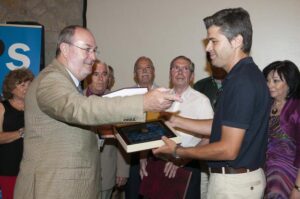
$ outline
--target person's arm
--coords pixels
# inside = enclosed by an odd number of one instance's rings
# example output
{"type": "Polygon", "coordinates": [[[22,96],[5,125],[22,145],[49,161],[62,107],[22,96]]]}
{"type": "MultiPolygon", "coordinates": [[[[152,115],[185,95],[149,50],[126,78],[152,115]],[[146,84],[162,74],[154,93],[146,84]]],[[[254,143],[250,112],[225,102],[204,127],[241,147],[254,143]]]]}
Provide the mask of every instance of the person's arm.
{"type": "Polygon", "coordinates": [[[42,111],[54,119],[74,124],[89,125],[96,125],[109,124],[121,122],[141,122],[145,121],[145,111],[159,111],[169,107],[174,100],[179,100],[177,96],[156,89],[149,92],[144,95],[137,95],[125,97],[101,98],[97,96],[92,96],[86,97],[78,93],[72,81],[68,79],[66,74],[58,73],[60,72],[53,71],[40,81],[36,92],[38,105],[42,111]]]}
{"type": "Polygon", "coordinates": [[[118,142],[117,144],[117,160],[116,179],[116,183],[117,187],[119,187],[124,186],[127,182],[129,175],[130,164],[126,161],[125,155],[123,149],[122,149],[120,144],[118,142]]]}
{"type": "MultiPolygon", "coordinates": [[[[183,158],[175,159],[175,158],[170,161],[168,161],[165,165],[164,172],[166,177],[167,176],[169,178],[174,178],[176,175],[177,170],[180,166],[184,166],[189,163],[192,159],[188,158],[183,158]]],[[[202,138],[200,142],[195,147],[205,145],[209,143],[209,139],[206,138],[202,138]]]]}
{"type": "Polygon", "coordinates": [[[209,138],[203,138],[205,137],[201,138],[201,140],[198,144],[197,146],[201,146],[204,145],[209,144],[209,138]]]}
{"type": "Polygon", "coordinates": [[[20,139],[23,131],[23,128],[20,129],[16,131],[12,132],[3,132],[3,125],[5,109],[2,103],[0,103],[0,144],[3,144],[10,143],[18,139],[20,139]]]}
{"type": "Polygon", "coordinates": [[[220,141],[201,146],[184,148],[183,147],[179,147],[175,150],[176,146],[175,142],[163,136],[163,140],[165,145],[153,150],[154,154],[164,153],[169,154],[174,154],[174,151],[179,157],[186,158],[198,159],[207,160],[234,160],[238,156],[242,142],[244,137],[245,131],[244,129],[235,128],[226,126],[222,126],[222,133],[220,141]]]}
{"type": "MultiPolygon", "coordinates": [[[[296,189],[296,187],[294,187],[290,195],[290,199],[296,199],[300,198],[300,190],[296,189]]],[[[300,149],[299,150],[300,146],[300,137],[298,136],[294,139],[296,139],[296,153],[295,158],[296,156],[296,160],[297,162],[297,157],[299,157],[300,149]]],[[[298,168],[298,173],[295,181],[295,185],[299,187],[300,187],[300,168],[298,168]]],[[[295,128],[292,128],[296,131],[294,132],[300,132],[300,125],[299,120],[297,121],[293,124],[295,128]]],[[[299,113],[295,112],[295,113],[299,114],[300,109],[298,108],[300,104],[298,103],[296,106],[299,111],[297,112],[299,113]]],[[[289,126],[291,125],[290,123],[289,126]]]]}
{"type": "MultiPolygon", "coordinates": [[[[299,199],[300,197],[300,190],[296,189],[296,187],[294,188],[293,189],[290,195],[290,199],[299,199]]],[[[298,169],[298,173],[295,183],[296,186],[300,188],[300,169],[298,169]]]]}
{"type": "Polygon", "coordinates": [[[39,107],[44,113],[57,120],[58,120],[73,124],[90,125],[95,125],[110,124],[120,122],[143,122],[145,119],[145,115],[143,109],[143,96],[139,95],[126,97],[104,98],[93,96],[85,97],[78,92],[72,81],[68,78],[66,74],[55,71],[51,71],[44,76],[38,84],[36,92],[36,97],[39,107]]]}
{"type": "MultiPolygon", "coordinates": [[[[294,165],[298,168],[298,172],[294,185],[300,187],[300,163],[299,165],[300,159],[300,133],[299,135],[300,129],[300,119],[299,115],[300,111],[300,100],[291,100],[293,101],[288,101],[286,104],[286,111],[289,115],[288,119],[289,118],[295,118],[292,120],[286,121],[284,122],[284,126],[289,127],[289,129],[287,133],[294,135],[293,139],[295,140],[296,152],[294,161],[294,165]],[[291,113],[290,110],[294,110],[291,113]]],[[[297,190],[295,186],[291,191],[289,199],[293,199],[300,198],[300,190],[297,190]]],[[[283,118],[287,118],[286,117],[282,115],[280,117],[282,123],[283,118]]]]}
{"type": "Polygon", "coordinates": [[[169,118],[171,119],[168,121],[171,126],[174,127],[180,128],[193,133],[198,134],[205,136],[210,136],[211,132],[212,124],[212,119],[207,119],[203,120],[197,119],[192,119],[181,117],[177,115],[173,115],[169,118]]]}
{"type": "Polygon", "coordinates": [[[148,176],[148,173],[146,169],[148,161],[148,159],[147,159],[149,151],[147,150],[145,151],[141,151],[139,155],[140,157],[140,171],[139,171],[141,179],[143,179],[144,176],[148,176]]]}
{"type": "Polygon", "coordinates": [[[116,186],[119,187],[123,186],[127,183],[128,177],[116,176],[116,186]]]}

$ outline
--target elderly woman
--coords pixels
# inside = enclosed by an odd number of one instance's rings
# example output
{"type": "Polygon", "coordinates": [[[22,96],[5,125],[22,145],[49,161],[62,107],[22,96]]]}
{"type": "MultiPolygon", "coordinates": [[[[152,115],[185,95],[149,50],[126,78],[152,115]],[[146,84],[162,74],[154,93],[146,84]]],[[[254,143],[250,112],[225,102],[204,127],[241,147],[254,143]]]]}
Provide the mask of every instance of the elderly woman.
{"type": "Polygon", "coordinates": [[[273,98],[269,122],[268,139],[267,157],[265,170],[267,179],[267,185],[265,195],[266,198],[300,198],[300,116],[300,75],[299,70],[293,62],[289,61],[276,61],[267,66],[263,71],[265,77],[266,77],[271,97],[273,98]]]}
{"type": "Polygon", "coordinates": [[[34,77],[32,73],[27,69],[19,69],[9,72],[5,78],[3,84],[3,96],[5,100],[0,103],[0,186],[2,190],[3,198],[8,199],[12,199],[15,182],[19,171],[20,162],[22,157],[23,149],[23,143],[24,113],[24,100],[27,89],[34,77]]]}

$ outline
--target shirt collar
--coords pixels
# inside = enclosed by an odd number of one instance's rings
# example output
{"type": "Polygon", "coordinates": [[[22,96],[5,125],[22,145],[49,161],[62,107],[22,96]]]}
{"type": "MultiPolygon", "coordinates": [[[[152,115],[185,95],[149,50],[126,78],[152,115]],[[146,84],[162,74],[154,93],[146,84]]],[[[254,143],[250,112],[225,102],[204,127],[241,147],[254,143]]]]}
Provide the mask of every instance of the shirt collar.
{"type": "Polygon", "coordinates": [[[230,79],[235,73],[235,71],[239,70],[240,67],[243,67],[243,65],[253,62],[253,61],[252,57],[248,57],[250,56],[246,57],[238,61],[229,72],[226,76],[225,79],[230,79]]]}
{"type": "MultiPolygon", "coordinates": [[[[153,83],[150,89],[150,90],[154,89],[158,87],[155,83],[153,83]]],[[[138,84],[135,86],[140,87],[142,87],[138,84]]]]}
{"type": "MultiPolygon", "coordinates": [[[[187,90],[184,90],[180,97],[182,98],[180,99],[184,99],[183,100],[187,98],[192,88],[189,86],[185,89],[187,90]]],[[[172,91],[175,95],[176,94],[174,89],[173,87],[172,91]]]]}
{"type": "Polygon", "coordinates": [[[66,68],[67,71],[71,77],[76,87],[78,87],[80,85],[80,81],[70,72],[72,71],[70,71],[66,68]]]}

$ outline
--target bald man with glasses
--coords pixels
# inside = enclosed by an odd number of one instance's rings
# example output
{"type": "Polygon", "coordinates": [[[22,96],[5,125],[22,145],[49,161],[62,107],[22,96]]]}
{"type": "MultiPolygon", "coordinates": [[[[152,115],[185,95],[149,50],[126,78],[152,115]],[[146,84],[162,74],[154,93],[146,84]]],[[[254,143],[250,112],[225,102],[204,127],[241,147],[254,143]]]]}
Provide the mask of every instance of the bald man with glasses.
{"type": "Polygon", "coordinates": [[[61,31],[57,44],[56,57],[37,77],[28,90],[25,101],[25,125],[24,152],[14,194],[15,199],[98,199],[100,188],[100,169],[99,154],[96,135],[90,131],[90,126],[95,126],[112,123],[117,123],[126,121],[141,122],[145,121],[145,111],[160,111],[170,107],[174,100],[179,100],[179,98],[161,90],[154,90],[146,94],[127,97],[103,98],[92,96],[86,97],[79,92],[80,82],[92,72],[92,67],[96,59],[97,46],[94,37],[90,31],[80,26],[68,26],[61,31]]]}

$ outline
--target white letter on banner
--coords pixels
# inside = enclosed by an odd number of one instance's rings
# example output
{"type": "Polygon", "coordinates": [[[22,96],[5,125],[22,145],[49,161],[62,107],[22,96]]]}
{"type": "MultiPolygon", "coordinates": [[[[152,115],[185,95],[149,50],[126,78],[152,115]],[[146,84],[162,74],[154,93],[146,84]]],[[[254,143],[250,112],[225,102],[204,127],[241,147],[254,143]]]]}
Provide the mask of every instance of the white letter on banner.
{"type": "Polygon", "coordinates": [[[31,50],[30,49],[26,44],[20,43],[18,43],[11,45],[8,51],[9,58],[10,57],[14,59],[22,62],[24,64],[20,66],[16,66],[11,62],[6,64],[7,67],[11,70],[13,70],[24,67],[27,68],[29,68],[30,64],[30,60],[28,56],[21,54],[17,53],[16,50],[17,49],[21,49],[26,52],[27,51],[31,50]]]}

